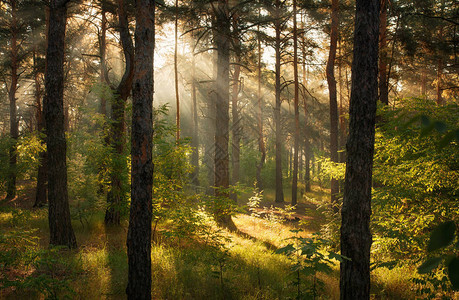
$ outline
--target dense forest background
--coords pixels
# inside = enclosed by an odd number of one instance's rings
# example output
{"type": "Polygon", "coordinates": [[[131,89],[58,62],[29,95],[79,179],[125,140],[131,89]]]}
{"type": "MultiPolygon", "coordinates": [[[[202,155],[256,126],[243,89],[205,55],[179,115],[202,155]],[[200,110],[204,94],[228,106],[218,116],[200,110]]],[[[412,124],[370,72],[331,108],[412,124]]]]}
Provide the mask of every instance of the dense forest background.
{"type": "Polygon", "coordinates": [[[164,299],[339,299],[454,299],[459,296],[459,171],[459,62],[459,4],[453,0],[373,0],[369,1],[323,0],[194,0],[121,0],[75,1],[1,0],[0,17],[0,299],[58,299],[62,298],[105,299],[164,299]]]}

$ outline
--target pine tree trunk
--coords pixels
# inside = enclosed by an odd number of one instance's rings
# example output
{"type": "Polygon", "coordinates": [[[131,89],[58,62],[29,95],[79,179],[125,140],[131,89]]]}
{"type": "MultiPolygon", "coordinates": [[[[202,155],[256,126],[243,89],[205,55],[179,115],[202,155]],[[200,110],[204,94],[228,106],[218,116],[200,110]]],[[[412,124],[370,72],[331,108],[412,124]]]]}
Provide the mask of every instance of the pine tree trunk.
{"type": "Polygon", "coordinates": [[[67,1],[65,0],[54,0],[50,2],[50,12],[46,59],[45,88],[44,109],[46,126],[48,159],[48,191],[49,213],[50,241],[50,245],[64,245],[70,248],[77,248],[76,240],[71,223],[68,197],[67,180],[66,149],[66,144],[64,118],[63,92],[64,88],[64,59],[67,1]]]}
{"type": "Polygon", "coordinates": [[[11,9],[11,22],[10,27],[11,41],[11,84],[8,92],[9,96],[10,111],[10,135],[12,144],[9,151],[9,172],[7,184],[7,199],[13,199],[16,195],[16,176],[17,158],[16,145],[19,134],[17,115],[16,96],[18,81],[18,47],[19,47],[17,39],[18,38],[17,1],[15,0],[10,1],[11,9]]]}
{"type": "Polygon", "coordinates": [[[178,0],[175,0],[175,12],[174,35],[174,81],[175,85],[176,107],[176,142],[177,146],[179,144],[180,136],[180,97],[179,93],[178,70],[178,16],[178,0]]]}
{"type": "Polygon", "coordinates": [[[350,114],[349,135],[347,143],[347,158],[343,204],[342,209],[341,240],[341,254],[349,258],[341,263],[340,284],[340,299],[370,299],[370,249],[372,241],[370,229],[372,171],[374,147],[376,105],[378,97],[378,42],[379,20],[379,0],[357,0],[356,9],[352,71],[352,82],[350,106],[350,114]]]}
{"type": "Polygon", "coordinates": [[[379,95],[380,100],[383,104],[388,105],[388,90],[387,67],[387,15],[387,0],[381,0],[380,16],[379,39],[379,49],[380,53],[379,62],[379,95]]]}
{"type": "MultiPolygon", "coordinates": [[[[241,130],[240,125],[239,107],[238,102],[239,86],[240,88],[239,79],[241,66],[240,65],[240,58],[237,54],[236,60],[236,64],[234,67],[233,79],[232,96],[232,138],[232,175],[232,179],[231,181],[232,185],[236,185],[239,181],[240,165],[240,139],[241,141],[240,130],[241,130]]],[[[237,199],[237,195],[232,193],[232,199],[236,201],[237,199]]]]}
{"type": "MultiPolygon", "coordinates": [[[[259,191],[262,191],[264,187],[261,174],[263,166],[265,162],[266,156],[266,151],[263,134],[263,109],[262,111],[263,105],[263,101],[261,93],[261,79],[262,81],[261,74],[261,40],[259,36],[258,37],[257,45],[258,47],[257,55],[258,53],[258,77],[257,75],[258,85],[257,95],[258,103],[258,142],[260,154],[261,154],[259,163],[257,165],[257,174],[256,172],[257,186],[259,191]]],[[[260,30],[259,25],[257,30],[260,30]]]]}
{"type": "MultiPolygon", "coordinates": [[[[214,162],[215,166],[215,175],[214,181],[216,189],[216,196],[226,198],[229,196],[226,190],[229,186],[229,156],[228,152],[229,140],[229,79],[230,53],[230,17],[228,4],[227,0],[219,0],[215,10],[216,24],[215,37],[215,41],[217,52],[217,67],[216,90],[216,109],[215,154],[214,162]]],[[[216,213],[216,220],[219,225],[226,227],[231,230],[235,230],[236,228],[229,213],[225,209],[216,213]]]]}
{"type": "Polygon", "coordinates": [[[280,14],[281,4],[280,0],[275,0],[276,13],[276,17],[274,21],[275,27],[275,55],[276,59],[275,70],[275,101],[274,112],[275,134],[275,161],[276,169],[275,173],[276,181],[276,191],[275,202],[280,203],[284,202],[283,188],[282,169],[282,139],[281,116],[281,85],[280,81],[281,73],[280,75],[281,57],[281,31],[280,14]]]}
{"type": "MultiPolygon", "coordinates": [[[[47,201],[47,191],[46,184],[47,180],[46,157],[46,150],[40,152],[39,157],[40,163],[38,167],[37,177],[36,192],[34,208],[40,208],[46,205],[47,201]]],[[[36,110],[37,132],[41,135],[44,131],[44,124],[42,107],[41,102],[41,98],[42,92],[40,83],[39,79],[39,75],[37,63],[36,52],[36,48],[35,46],[33,52],[34,74],[35,96],[36,110]]],[[[40,135],[40,141],[42,138],[40,135]]]]}
{"type": "MultiPolygon", "coordinates": [[[[337,94],[336,81],[334,73],[338,35],[338,15],[339,5],[338,0],[332,0],[331,26],[330,43],[330,49],[326,69],[327,80],[329,89],[330,107],[330,156],[332,162],[338,162],[338,117],[337,94]]],[[[338,206],[339,181],[335,178],[331,178],[331,201],[333,209],[337,212],[338,206]]]]}
{"type": "Polygon", "coordinates": [[[308,116],[307,96],[306,98],[307,90],[306,63],[306,46],[305,41],[306,43],[305,33],[303,32],[302,54],[303,54],[302,74],[303,84],[303,108],[305,117],[304,122],[304,144],[305,162],[304,160],[305,168],[304,182],[305,186],[305,192],[310,192],[311,190],[310,173],[311,175],[310,164],[310,149],[308,129],[308,116]]]}
{"type": "Polygon", "coordinates": [[[131,159],[131,202],[128,233],[127,238],[128,270],[128,285],[126,291],[128,299],[151,299],[151,241],[153,166],[152,155],[153,121],[153,59],[155,36],[155,12],[154,1],[144,0],[136,0],[135,55],[135,68],[132,91],[133,105],[132,118],[131,159]]]}
{"type": "Polygon", "coordinates": [[[300,135],[299,118],[299,93],[298,70],[298,57],[297,50],[298,46],[297,29],[297,22],[296,17],[297,11],[296,0],[293,0],[293,41],[294,53],[293,57],[294,79],[294,103],[295,121],[294,142],[294,146],[293,167],[292,190],[292,205],[296,205],[298,201],[297,197],[298,193],[297,191],[298,183],[298,176],[299,144],[300,135]]]}
{"type": "Polygon", "coordinates": [[[192,94],[192,110],[193,130],[193,134],[191,142],[191,145],[193,149],[191,160],[192,165],[194,168],[192,174],[191,173],[192,178],[192,182],[195,186],[199,186],[199,138],[198,109],[198,105],[196,91],[196,67],[195,56],[193,53],[192,64],[192,88],[191,86],[192,94]]]}

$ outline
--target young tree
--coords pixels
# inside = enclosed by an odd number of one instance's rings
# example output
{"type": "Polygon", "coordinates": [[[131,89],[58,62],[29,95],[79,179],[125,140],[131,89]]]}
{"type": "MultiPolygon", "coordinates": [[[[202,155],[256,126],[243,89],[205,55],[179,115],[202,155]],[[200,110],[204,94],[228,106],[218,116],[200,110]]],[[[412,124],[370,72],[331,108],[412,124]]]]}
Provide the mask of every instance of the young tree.
{"type": "Polygon", "coordinates": [[[344,260],[341,264],[340,283],[340,299],[370,299],[370,250],[372,239],[369,225],[371,212],[371,194],[372,172],[374,145],[376,104],[378,96],[378,47],[379,25],[379,0],[357,0],[356,7],[353,60],[352,67],[352,82],[350,106],[350,113],[349,136],[347,143],[347,159],[342,213],[341,236],[341,254],[349,258],[344,260]]]}
{"type": "Polygon", "coordinates": [[[50,241],[50,245],[64,245],[70,248],[77,248],[76,240],[71,223],[68,198],[67,179],[66,150],[66,143],[64,121],[63,96],[64,84],[64,60],[65,36],[67,13],[67,5],[70,0],[53,0],[49,2],[49,21],[46,57],[45,87],[44,110],[46,125],[46,140],[48,155],[48,191],[49,213],[50,241]]]}
{"type": "Polygon", "coordinates": [[[107,195],[107,199],[108,205],[105,216],[105,224],[120,224],[120,215],[121,205],[124,198],[122,174],[126,172],[126,161],[123,154],[124,150],[125,136],[125,110],[127,99],[130,94],[132,87],[132,83],[134,72],[134,48],[129,30],[128,19],[124,0],[118,0],[118,13],[120,38],[123,50],[125,61],[125,70],[122,78],[116,89],[112,88],[114,95],[111,107],[111,122],[109,143],[113,147],[112,160],[112,164],[110,168],[110,181],[111,179],[110,189],[107,195]]]}
{"type": "Polygon", "coordinates": [[[126,291],[128,299],[151,299],[151,236],[152,206],[153,167],[152,154],[153,120],[153,59],[155,36],[155,1],[145,0],[136,0],[135,4],[136,8],[135,49],[135,70],[132,90],[133,100],[131,150],[131,202],[128,233],[127,238],[128,268],[128,285],[126,291]]]}

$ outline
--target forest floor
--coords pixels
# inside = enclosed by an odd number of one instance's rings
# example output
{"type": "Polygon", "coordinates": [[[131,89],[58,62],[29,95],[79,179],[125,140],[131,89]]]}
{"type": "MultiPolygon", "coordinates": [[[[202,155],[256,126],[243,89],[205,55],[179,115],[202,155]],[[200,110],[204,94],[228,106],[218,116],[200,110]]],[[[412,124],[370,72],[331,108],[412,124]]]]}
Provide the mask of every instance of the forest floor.
{"type": "MultiPolygon", "coordinates": [[[[328,191],[315,186],[312,192],[304,194],[296,208],[292,210],[287,205],[273,203],[273,191],[267,190],[258,206],[249,211],[235,215],[233,219],[238,229],[238,233],[231,233],[210,225],[207,231],[191,237],[167,235],[167,223],[160,225],[161,236],[152,247],[152,299],[294,299],[339,299],[339,262],[331,260],[329,273],[318,272],[321,266],[308,264],[305,259],[297,255],[289,256],[276,254],[275,250],[297,241],[291,237],[309,238],[321,229],[326,220],[322,204],[328,199],[328,191]]],[[[0,299],[60,299],[66,297],[72,299],[124,299],[127,280],[127,261],[125,240],[127,232],[127,220],[118,227],[105,227],[102,213],[96,213],[86,221],[74,220],[73,224],[79,246],[77,250],[48,249],[47,209],[33,209],[33,186],[27,182],[22,182],[18,197],[10,201],[0,200],[0,268],[5,272],[0,277],[0,299]]],[[[414,299],[402,270],[392,270],[390,274],[383,270],[373,276],[373,299],[414,299]]],[[[245,206],[250,195],[241,195],[238,201],[245,206]]]]}

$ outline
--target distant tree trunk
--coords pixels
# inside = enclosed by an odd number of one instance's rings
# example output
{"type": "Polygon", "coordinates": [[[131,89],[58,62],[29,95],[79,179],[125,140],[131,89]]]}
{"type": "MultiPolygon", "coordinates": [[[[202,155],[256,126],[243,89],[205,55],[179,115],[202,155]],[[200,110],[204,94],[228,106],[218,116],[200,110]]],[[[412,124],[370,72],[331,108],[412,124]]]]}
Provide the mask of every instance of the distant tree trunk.
{"type": "Polygon", "coordinates": [[[193,150],[191,158],[192,165],[194,168],[192,174],[192,182],[195,186],[199,186],[199,140],[198,107],[196,91],[196,67],[195,56],[193,53],[192,62],[192,88],[191,86],[192,94],[192,106],[193,134],[192,138],[191,143],[193,150]]]}
{"type": "Polygon", "coordinates": [[[294,104],[295,120],[294,143],[293,169],[292,188],[292,205],[296,205],[298,201],[297,198],[298,176],[299,144],[300,135],[299,118],[299,93],[298,70],[298,57],[297,50],[298,46],[297,27],[297,19],[296,21],[297,9],[296,0],[293,0],[293,41],[294,53],[293,57],[294,79],[294,104]]]}
{"type": "Polygon", "coordinates": [[[132,112],[131,165],[131,202],[128,233],[127,238],[128,270],[128,285],[126,291],[128,299],[151,299],[151,239],[153,170],[152,151],[153,125],[153,90],[154,86],[153,59],[155,36],[155,1],[145,0],[135,0],[136,11],[135,16],[136,21],[135,36],[135,70],[132,90],[133,106],[132,112]]]}
{"type": "Polygon", "coordinates": [[[303,90],[303,108],[305,117],[304,122],[304,138],[305,168],[304,182],[305,186],[305,192],[311,192],[310,171],[310,149],[308,129],[308,120],[307,97],[306,98],[307,91],[306,62],[306,41],[305,34],[303,31],[302,39],[303,37],[302,47],[303,61],[302,68],[303,90]]]}
{"type": "Polygon", "coordinates": [[[19,134],[17,117],[16,96],[18,80],[18,47],[19,47],[17,39],[18,38],[17,1],[15,0],[10,0],[11,10],[11,22],[10,27],[11,41],[11,83],[9,91],[10,117],[10,135],[12,142],[9,152],[9,172],[7,186],[7,199],[13,199],[16,195],[16,175],[17,158],[16,145],[19,134]]]}
{"type": "MultiPolygon", "coordinates": [[[[99,38],[99,43],[100,65],[100,81],[103,85],[107,83],[106,76],[107,78],[106,57],[106,37],[107,23],[105,6],[104,1],[101,1],[101,10],[102,8],[101,15],[101,34],[99,38]]],[[[105,116],[107,115],[106,110],[106,100],[103,94],[101,99],[99,112],[105,116]]]]}
{"type": "MultiPolygon", "coordinates": [[[[234,67],[233,79],[232,96],[232,134],[233,138],[232,143],[232,181],[231,179],[232,185],[236,185],[239,181],[240,165],[240,142],[241,138],[240,133],[240,121],[238,100],[238,96],[240,88],[239,79],[241,66],[240,65],[240,56],[236,54],[236,64],[234,67]]],[[[237,194],[232,195],[233,200],[237,200],[237,194]]]]}
{"type": "Polygon", "coordinates": [[[175,85],[176,107],[176,142],[177,146],[179,144],[180,136],[180,97],[179,93],[178,70],[178,56],[177,58],[178,52],[178,0],[175,0],[175,13],[174,36],[174,73],[175,85]]]}
{"type": "MultiPolygon", "coordinates": [[[[339,4],[338,0],[332,0],[331,26],[330,41],[330,49],[326,69],[327,80],[329,89],[330,107],[330,153],[331,161],[337,163],[338,161],[338,117],[337,94],[336,81],[334,73],[338,35],[338,16],[339,4]]],[[[337,212],[338,206],[339,181],[335,178],[331,178],[331,201],[333,209],[337,212]]]]}
{"type": "MultiPolygon", "coordinates": [[[[206,115],[207,119],[207,123],[205,127],[208,131],[206,135],[213,138],[205,139],[205,150],[204,165],[207,166],[207,174],[208,188],[206,192],[209,195],[213,195],[215,190],[213,188],[215,181],[215,166],[214,162],[215,156],[215,140],[216,108],[216,103],[217,91],[216,87],[217,69],[217,59],[218,53],[214,49],[213,54],[213,69],[212,76],[214,83],[210,89],[207,100],[207,111],[206,115]]],[[[215,35],[215,31],[213,34],[215,35]]]]}
{"type": "MultiPolygon", "coordinates": [[[[46,150],[40,152],[39,157],[40,163],[38,167],[37,178],[36,191],[35,202],[33,207],[38,208],[43,207],[47,202],[47,193],[46,184],[47,180],[46,157],[46,150]]],[[[36,111],[37,131],[40,135],[45,132],[43,132],[45,127],[44,124],[42,107],[41,103],[41,99],[42,93],[37,62],[37,54],[36,47],[35,45],[33,51],[34,77],[35,95],[36,111]]],[[[41,135],[40,137],[40,141],[42,139],[41,135]]]]}
{"type": "MultiPolygon", "coordinates": [[[[232,82],[233,82],[232,89],[231,97],[232,105],[232,129],[231,127],[232,135],[232,157],[231,161],[232,165],[232,171],[231,184],[235,185],[239,182],[240,164],[240,159],[241,121],[239,111],[238,97],[240,89],[241,53],[239,36],[238,29],[238,14],[234,13],[232,18],[233,34],[233,41],[235,53],[235,62],[233,75],[232,82]]],[[[237,202],[237,194],[232,192],[231,197],[233,201],[237,202]]]]}
{"type": "MultiPolygon", "coordinates": [[[[223,190],[229,188],[229,157],[228,153],[229,137],[229,76],[230,54],[230,20],[229,9],[227,0],[219,0],[215,10],[216,23],[215,38],[215,42],[218,56],[217,61],[216,96],[216,120],[215,143],[215,184],[217,197],[229,197],[228,193],[223,190]]],[[[221,225],[226,227],[231,230],[235,230],[236,228],[229,213],[225,211],[218,211],[216,221],[221,225]]]]}
{"type": "Polygon", "coordinates": [[[379,18],[379,0],[357,0],[356,7],[353,60],[352,67],[352,82],[350,106],[350,114],[349,135],[347,143],[347,158],[343,204],[342,209],[341,240],[341,254],[349,258],[341,263],[340,286],[340,299],[370,299],[370,249],[372,241],[370,229],[372,171],[374,147],[376,105],[378,97],[378,40],[379,18]]]}
{"type": "Polygon", "coordinates": [[[281,27],[280,14],[281,4],[280,0],[275,0],[276,13],[276,17],[274,21],[275,27],[275,55],[276,59],[275,68],[275,103],[274,112],[275,134],[275,161],[276,169],[275,173],[276,177],[276,191],[275,202],[280,203],[284,202],[283,188],[282,169],[282,139],[281,116],[281,85],[280,81],[281,73],[280,75],[281,57],[281,27]]]}
{"type": "MultiPolygon", "coordinates": [[[[259,151],[261,155],[259,163],[257,165],[257,174],[256,172],[257,186],[260,192],[264,188],[261,174],[263,166],[265,162],[266,156],[266,151],[263,134],[263,111],[262,109],[263,105],[263,101],[261,93],[261,82],[262,78],[261,71],[261,39],[258,35],[257,43],[258,49],[257,53],[258,55],[258,74],[257,78],[258,82],[257,96],[258,102],[258,139],[259,151]]],[[[256,31],[260,31],[259,25],[256,31]]]]}
{"type": "Polygon", "coordinates": [[[77,248],[76,240],[71,223],[68,198],[67,179],[66,150],[66,142],[64,126],[63,96],[64,82],[64,59],[67,0],[54,0],[49,2],[50,10],[46,60],[45,85],[44,112],[46,125],[48,160],[48,188],[50,243],[52,245],[64,245],[70,248],[77,248]]]}
{"type": "MultiPolygon", "coordinates": [[[[441,52],[438,57],[437,64],[437,78],[436,91],[437,97],[436,101],[437,105],[441,105],[445,103],[444,102],[442,95],[443,90],[442,87],[442,77],[444,65],[444,61],[441,52]]],[[[443,36],[444,26],[440,25],[439,35],[439,39],[442,44],[443,42],[443,36]]],[[[445,4],[445,0],[441,0],[441,15],[443,16],[445,4]]]]}
{"type": "Polygon", "coordinates": [[[124,0],[118,0],[119,31],[126,64],[124,73],[122,79],[114,93],[114,98],[111,107],[111,116],[110,143],[113,148],[112,159],[112,163],[110,169],[110,176],[111,182],[109,191],[107,194],[107,201],[108,205],[105,215],[105,224],[120,224],[120,220],[121,206],[124,201],[125,197],[123,189],[123,176],[127,171],[127,162],[124,156],[125,132],[125,108],[127,99],[131,91],[134,72],[134,49],[131,36],[129,32],[128,21],[124,0]]]}
{"type": "Polygon", "coordinates": [[[379,49],[380,53],[379,62],[379,99],[383,104],[388,105],[388,90],[387,67],[387,51],[386,47],[387,43],[387,4],[388,0],[380,0],[381,2],[380,13],[379,18],[380,16],[379,39],[379,49]]]}

